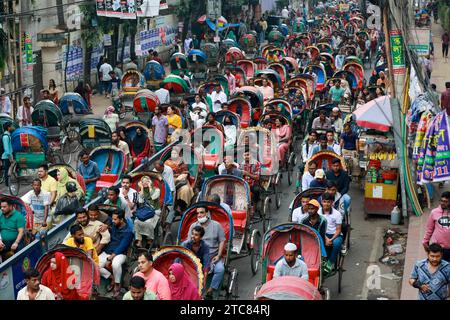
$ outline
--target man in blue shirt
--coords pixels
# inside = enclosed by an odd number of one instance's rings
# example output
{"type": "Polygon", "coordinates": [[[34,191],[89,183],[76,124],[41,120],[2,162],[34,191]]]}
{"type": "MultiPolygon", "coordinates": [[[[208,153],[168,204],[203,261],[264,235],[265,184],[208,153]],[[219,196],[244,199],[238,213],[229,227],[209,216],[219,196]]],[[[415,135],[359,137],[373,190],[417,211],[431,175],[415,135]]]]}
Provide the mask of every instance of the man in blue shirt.
{"type": "Polygon", "coordinates": [[[450,284],[450,264],[444,260],[442,260],[443,252],[443,248],[438,244],[435,243],[430,245],[427,251],[427,259],[417,261],[413,269],[409,282],[415,288],[419,289],[419,300],[447,300],[449,296],[448,288],[450,284]]]}
{"type": "Polygon", "coordinates": [[[3,174],[5,178],[5,184],[8,188],[9,186],[9,177],[8,172],[12,162],[13,162],[13,150],[11,140],[11,134],[14,129],[12,123],[8,122],[4,124],[3,123],[3,128],[4,132],[2,136],[2,140],[3,148],[4,151],[1,157],[3,164],[3,168],[4,172],[3,174]]]}
{"type": "Polygon", "coordinates": [[[126,255],[129,247],[134,237],[133,229],[129,223],[125,218],[125,214],[123,210],[120,209],[112,214],[112,221],[113,223],[111,231],[111,240],[99,257],[99,262],[100,272],[103,277],[111,280],[111,284],[107,287],[110,292],[114,288],[114,297],[118,296],[120,292],[122,273],[122,266],[126,261],[126,255]],[[112,278],[110,270],[112,267],[112,278]]]}
{"type": "Polygon", "coordinates": [[[196,226],[192,229],[191,238],[183,242],[182,246],[192,251],[199,259],[202,264],[204,275],[206,279],[210,266],[210,253],[209,255],[210,250],[209,246],[202,239],[205,233],[204,227],[200,226],[196,226]]]}
{"type": "Polygon", "coordinates": [[[95,190],[96,182],[100,177],[100,172],[97,163],[93,162],[90,158],[89,153],[85,150],[81,151],[79,156],[81,161],[81,163],[78,168],[78,171],[84,179],[86,186],[86,203],[90,200],[95,190]]]}

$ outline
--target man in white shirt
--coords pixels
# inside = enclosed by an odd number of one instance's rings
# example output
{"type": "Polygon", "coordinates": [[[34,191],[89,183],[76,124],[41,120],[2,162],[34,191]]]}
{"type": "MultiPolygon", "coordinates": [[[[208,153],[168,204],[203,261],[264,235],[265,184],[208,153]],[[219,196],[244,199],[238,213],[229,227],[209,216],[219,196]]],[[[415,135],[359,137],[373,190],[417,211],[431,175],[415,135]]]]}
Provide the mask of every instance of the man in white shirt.
{"type": "Polygon", "coordinates": [[[227,97],[226,95],[222,90],[221,86],[218,82],[215,87],[215,91],[212,92],[210,96],[213,104],[213,112],[215,113],[221,110],[222,110],[222,104],[227,102],[227,97]]]}
{"type": "Polygon", "coordinates": [[[341,155],[341,149],[340,145],[336,143],[335,138],[335,134],[333,130],[327,130],[326,135],[327,139],[327,143],[328,147],[331,147],[336,154],[341,155]]]}
{"type": "Polygon", "coordinates": [[[170,102],[170,94],[169,90],[165,89],[163,83],[160,84],[160,89],[156,90],[155,93],[159,100],[160,104],[169,104],[170,102]]]}
{"type": "Polygon", "coordinates": [[[55,300],[55,296],[51,290],[47,287],[41,284],[41,275],[37,269],[32,268],[26,271],[25,274],[26,286],[19,291],[17,296],[17,300],[55,300]]]}
{"type": "Polygon", "coordinates": [[[17,116],[16,117],[19,122],[19,126],[21,127],[29,125],[33,124],[32,123],[31,115],[34,110],[33,106],[32,108],[30,97],[26,96],[23,99],[23,105],[18,108],[17,116]]]}
{"type": "Polygon", "coordinates": [[[23,196],[21,198],[23,202],[30,206],[33,212],[33,228],[32,233],[36,234],[39,232],[47,229],[47,220],[49,211],[50,199],[50,193],[46,192],[41,189],[41,181],[38,177],[32,181],[32,189],[23,196]]]}
{"type": "Polygon", "coordinates": [[[195,94],[195,101],[192,105],[192,111],[189,112],[191,120],[192,120],[195,129],[202,126],[205,122],[205,119],[207,115],[207,108],[206,104],[202,102],[199,94],[195,94]]]}
{"type": "Polygon", "coordinates": [[[304,172],[302,178],[302,191],[304,191],[310,188],[310,185],[312,181],[313,181],[315,177],[315,173],[317,169],[317,163],[314,161],[310,161],[308,164],[308,171],[304,172]]]}
{"type": "Polygon", "coordinates": [[[288,19],[289,17],[289,10],[286,8],[288,7],[284,7],[281,12],[281,15],[283,19],[288,19]]]}
{"type": "Polygon", "coordinates": [[[303,195],[301,199],[301,206],[293,210],[292,214],[291,221],[295,223],[301,223],[305,217],[306,218],[308,215],[308,204],[311,199],[311,197],[307,195],[303,195]]]}
{"type": "Polygon", "coordinates": [[[9,96],[6,95],[6,90],[3,88],[1,88],[0,91],[0,96],[1,94],[0,101],[0,113],[4,113],[10,115],[11,113],[11,102],[9,96]]]}
{"type": "Polygon", "coordinates": [[[189,55],[188,54],[191,49],[191,44],[193,40],[190,34],[188,34],[184,42],[184,51],[185,55],[189,55]]]}
{"type": "Polygon", "coordinates": [[[131,176],[127,175],[122,176],[122,180],[121,184],[122,186],[120,189],[120,197],[122,201],[123,202],[127,203],[128,206],[132,215],[135,211],[138,200],[138,192],[132,188],[131,187],[132,180],[131,176]]]}
{"type": "Polygon", "coordinates": [[[315,130],[311,130],[308,136],[308,140],[303,144],[302,149],[302,162],[305,164],[309,159],[309,153],[312,148],[317,144],[317,133],[315,130]]]}
{"type": "Polygon", "coordinates": [[[104,91],[105,97],[109,97],[110,92],[111,94],[111,80],[110,71],[114,71],[111,65],[107,63],[107,59],[105,58],[104,57],[103,63],[100,67],[99,72],[100,70],[101,79],[100,94],[103,94],[104,91]]]}
{"type": "Polygon", "coordinates": [[[341,248],[343,241],[342,232],[342,214],[338,210],[334,209],[332,205],[334,198],[330,193],[324,193],[321,198],[322,209],[321,207],[318,213],[324,217],[327,221],[327,226],[325,239],[325,245],[328,250],[331,246],[331,253],[328,257],[327,264],[331,267],[335,264],[339,252],[341,248]]]}

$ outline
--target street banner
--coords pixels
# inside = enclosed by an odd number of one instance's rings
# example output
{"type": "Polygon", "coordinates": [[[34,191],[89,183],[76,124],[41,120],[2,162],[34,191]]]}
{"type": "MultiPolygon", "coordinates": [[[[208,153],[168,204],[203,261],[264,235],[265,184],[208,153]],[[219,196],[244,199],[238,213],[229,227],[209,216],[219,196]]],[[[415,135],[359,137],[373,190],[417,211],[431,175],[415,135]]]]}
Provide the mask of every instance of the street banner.
{"type": "Polygon", "coordinates": [[[112,17],[121,18],[122,14],[122,7],[120,1],[121,0],[105,0],[106,2],[106,16],[108,17],[112,17]]]}
{"type": "Polygon", "coordinates": [[[121,19],[136,19],[135,2],[135,0],[122,0],[121,2],[122,14],[121,19]]]}
{"type": "Polygon", "coordinates": [[[95,71],[97,70],[97,66],[100,60],[100,57],[103,56],[104,52],[104,49],[103,44],[100,43],[98,46],[94,47],[91,56],[90,67],[91,71],[95,71]]]}
{"type": "MultiPolygon", "coordinates": [[[[72,81],[77,80],[83,75],[83,49],[79,46],[70,46],[68,50],[67,59],[65,62],[67,66],[67,71],[66,75],[67,79],[68,80],[72,81]]],[[[66,57],[66,53],[65,52],[64,57],[65,58],[66,57]]]]}
{"type": "Polygon", "coordinates": [[[97,16],[106,16],[106,0],[97,0],[96,2],[96,6],[97,16]]]}
{"type": "Polygon", "coordinates": [[[135,4],[136,12],[137,17],[143,17],[144,15],[143,9],[142,8],[144,0],[135,0],[135,4]]]}
{"type": "Polygon", "coordinates": [[[410,30],[410,42],[412,42],[408,44],[408,47],[416,52],[418,56],[425,56],[429,54],[430,54],[430,42],[432,41],[431,36],[431,32],[430,28],[416,28],[410,30]]]}
{"type": "Polygon", "coordinates": [[[400,30],[391,30],[390,34],[391,54],[392,58],[393,69],[393,73],[398,75],[405,74],[406,70],[404,54],[403,39],[402,35],[400,30]]]}
{"type": "Polygon", "coordinates": [[[160,0],[136,0],[136,6],[137,16],[142,17],[154,17],[159,15],[160,5],[160,0]]]}

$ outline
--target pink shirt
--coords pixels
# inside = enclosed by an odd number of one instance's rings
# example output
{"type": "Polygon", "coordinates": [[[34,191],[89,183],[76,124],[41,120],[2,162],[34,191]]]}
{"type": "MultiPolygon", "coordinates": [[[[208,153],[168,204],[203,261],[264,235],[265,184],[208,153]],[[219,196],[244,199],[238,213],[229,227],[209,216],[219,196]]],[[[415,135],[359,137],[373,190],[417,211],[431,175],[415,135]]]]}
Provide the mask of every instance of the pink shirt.
{"type": "Polygon", "coordinates": [[[234,75],[230,73],[230,75],[226,75],[225,73],[225,76],[228,82],[229,90],[230,95],[235,93],[236,87],[236,80],[234,75]]]}
{"type": "Polygon", "coordinates": [[[430,215],[427,222],[425,235],[423,241],[424,244],[433,243],[437,243],[441,245],[444,249],[450,249],[450,212],[444,212],[440,206],[431,211],[430,215]]]}
{"type": "Polygon", "coordinates": [[[171,300],[171,292],[168,281],[163,274],[155,269],[153,269],[149,277],[145,277],[145,276],[142,272],[138,272],[133,275],[135,276],[139,276],[143,278],[146,282],[146,286],[147,290],[149,290],[153,292],[157,295],[159,300],[171,300]]]}

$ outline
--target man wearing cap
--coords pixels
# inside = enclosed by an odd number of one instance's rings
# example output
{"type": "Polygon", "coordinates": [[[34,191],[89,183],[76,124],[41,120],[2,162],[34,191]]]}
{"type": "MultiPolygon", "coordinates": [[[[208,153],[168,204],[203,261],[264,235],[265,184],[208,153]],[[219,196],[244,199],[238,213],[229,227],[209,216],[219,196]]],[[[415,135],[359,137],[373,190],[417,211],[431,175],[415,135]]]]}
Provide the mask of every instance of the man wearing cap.
{"type": "Polygon", "coordinates": [[[322,169],[317,169],[315,173],[314,179],[311,182],[309,186],[309,188],[325,188],[326,186],[326,180],[325,171],[322,169]]]}
{"type": "Polygon", "coordinates": [[[11,102],[9,96],[6,95],[6,90],[3,88],[1,88],[0,91],[0,113],[5,113],[9,115],[11,114],[11,102]]]}
{"type": "Polygon", "coordinates": [[[343,121],[340,115],[340,110],[337,106],[332,109],[332,113],[330,117],[331,122],[333,127],[336,134],[336,135],[337,140],[340,136],[343,130],[343,121]]]}
{"type": "Polygon", "coordinates": [[[308,269],[306,263],[296,257],[297,246],[293,243],[287,243],[284,248],[284,258],[280,259],[276,264],[274,273],[273,278],[284,276],[296,276],[301,278],[305,280],[309,279],[308,273],[308,269]]]}
{"type": "Polygon", "coordinates": [[[324,217],[319,214],[319,210],[321,207],[318,201],[314,199],[313,199],[308,202],[308,216],[302,219],[301,223],[314,229],[319,233],[322,238],[323,242],[325,243],[326,232],[327,228],[327,221],[324,217]]]}

